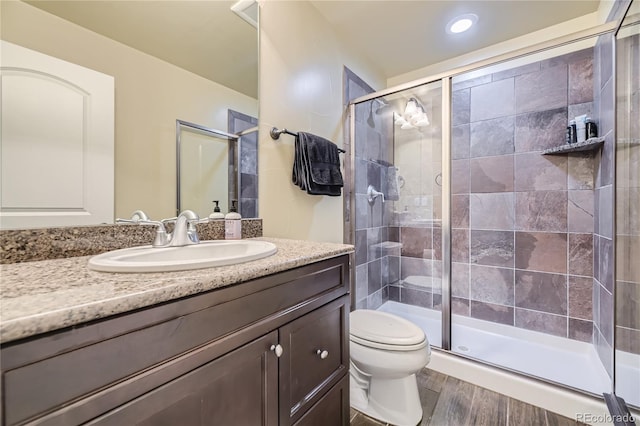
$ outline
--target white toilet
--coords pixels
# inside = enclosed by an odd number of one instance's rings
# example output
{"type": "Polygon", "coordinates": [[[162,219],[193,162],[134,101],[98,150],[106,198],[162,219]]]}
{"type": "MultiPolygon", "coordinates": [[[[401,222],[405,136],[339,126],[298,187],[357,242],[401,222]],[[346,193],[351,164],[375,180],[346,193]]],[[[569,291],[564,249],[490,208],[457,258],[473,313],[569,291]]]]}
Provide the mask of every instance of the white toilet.
{"type": "Polygon", "coordinates": [[[422,329],[411,322],[392,314],[378,311],[362,309],[350,312],[350,403],[351,407],[375,419],[398,426],[414,426],[419,423],[422,417],[422,409],[415,374],[430,361],[430,350],[429,343],[422,329]]]}

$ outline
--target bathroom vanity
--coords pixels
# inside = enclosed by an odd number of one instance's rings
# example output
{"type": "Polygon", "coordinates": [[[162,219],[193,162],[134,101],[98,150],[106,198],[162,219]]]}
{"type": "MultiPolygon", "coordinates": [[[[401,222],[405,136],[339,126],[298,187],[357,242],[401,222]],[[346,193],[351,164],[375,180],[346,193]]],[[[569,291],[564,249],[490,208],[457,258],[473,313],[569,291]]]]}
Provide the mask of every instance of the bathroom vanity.
{"type": "Polygon", "coordinates": [[[182,272],[139,274],[113,274],[87,270],[87,257],[2,265],[3,291],[2,308],[2,424],[65,425],[81,424],[104,425],[345,425],[349,424],[348,347],[349,282],[349,245],[268,239],[278,245],[278,253],[271,257],[239,265],[182,272]]]}

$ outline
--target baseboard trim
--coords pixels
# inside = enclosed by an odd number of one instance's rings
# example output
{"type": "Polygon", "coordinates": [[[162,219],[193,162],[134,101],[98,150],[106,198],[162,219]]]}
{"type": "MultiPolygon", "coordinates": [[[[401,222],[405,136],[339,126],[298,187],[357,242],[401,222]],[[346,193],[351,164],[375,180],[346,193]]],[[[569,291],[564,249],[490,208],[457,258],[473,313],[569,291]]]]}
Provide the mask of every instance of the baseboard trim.
{"type": "Polygon", "coordinates": [[[497,368],[483,364],[441,351],[433,350],[431,356],[431,360],[427,367],[433,370],[493,391],[581,422],[596,425],[612,425],[611,417],[604,399],[593,397],[574,391],[550,384],[497,368]]]}

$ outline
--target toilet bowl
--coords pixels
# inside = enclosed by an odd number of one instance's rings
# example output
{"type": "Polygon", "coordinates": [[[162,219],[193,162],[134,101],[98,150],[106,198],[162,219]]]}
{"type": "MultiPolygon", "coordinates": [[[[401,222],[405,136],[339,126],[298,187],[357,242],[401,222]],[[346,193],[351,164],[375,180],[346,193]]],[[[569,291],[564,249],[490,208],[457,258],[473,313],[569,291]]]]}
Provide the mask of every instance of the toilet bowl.
{"type": "Polygon", "coordinates": [[[399,426],[414,426],[419,423],[422,417],[422,411],[415,374],[430,361],[430,350],[429,343],[422,329],[409,321],[388,313],[364,309],[350,312],[350,401],[351,407],[373,418],[399,426]]]}

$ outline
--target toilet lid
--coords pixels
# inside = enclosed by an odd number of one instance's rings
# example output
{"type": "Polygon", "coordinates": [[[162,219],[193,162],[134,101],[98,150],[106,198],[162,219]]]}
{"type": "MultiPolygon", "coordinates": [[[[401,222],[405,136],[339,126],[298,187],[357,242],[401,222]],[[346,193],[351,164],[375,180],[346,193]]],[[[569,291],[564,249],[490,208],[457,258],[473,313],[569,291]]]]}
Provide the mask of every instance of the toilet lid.
{"type": "Polygon", "coordinates": [[[417,346],[424,346],[426,338],[423,330],[413,323],[398,316],[379,311],[362,309],[363,310],[356,310],[350,313],[350,335],[360,343],[370,342],[374,344],[382,344],[386,346],[391,346],[404,347],[409,346],[413,347],[417,346]]]}

